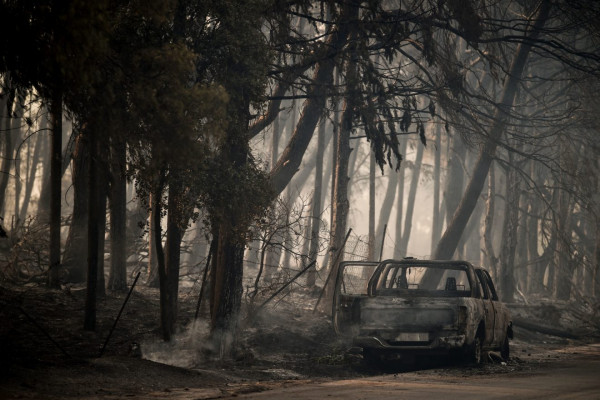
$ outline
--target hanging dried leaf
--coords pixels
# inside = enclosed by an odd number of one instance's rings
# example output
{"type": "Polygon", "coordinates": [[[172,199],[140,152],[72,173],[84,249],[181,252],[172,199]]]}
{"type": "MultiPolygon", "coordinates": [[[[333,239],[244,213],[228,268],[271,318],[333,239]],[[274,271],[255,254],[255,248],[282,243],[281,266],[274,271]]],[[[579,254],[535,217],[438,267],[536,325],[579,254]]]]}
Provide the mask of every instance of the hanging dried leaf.
{"type": "Polygon", "coordinates": [[[419,136],[422,143],[425,147],[427,145],[427,141],[426,139],[424,126],[421,122],[419,125],[419,136]]]}
{"type": "Polygon", "coordinates": [[[435,112],[436,110],[435,105],[433,101],[430,101],[429,106],[428,105],[430,115],[433,117],[435,116],[435,112]]]}

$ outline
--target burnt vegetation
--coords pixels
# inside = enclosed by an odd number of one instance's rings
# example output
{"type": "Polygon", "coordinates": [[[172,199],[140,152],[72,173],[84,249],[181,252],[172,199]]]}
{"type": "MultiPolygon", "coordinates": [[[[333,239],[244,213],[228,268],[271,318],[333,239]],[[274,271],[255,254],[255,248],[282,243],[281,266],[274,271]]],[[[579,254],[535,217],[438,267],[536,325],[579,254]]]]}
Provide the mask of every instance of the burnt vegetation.
{"type": "MultiPolygon", "coordinates": [[[[417,0],[397,1],[187,1],[42,1],[0,1],[0,352],[3,374],[18,374],[23,365],[67,364],[97,358],[103,345],[109,356],[133,356],[165,362],[164,354],[189,351],[180,367],[234,366],[256,378],[274,378],[266,370],[287,369],[298,374],[275,378],[369,373],[349,344],[336,336],[329,320],[340,261],[375,261],[413,256],[423,259],[461,259],[488,269],[498,288],[498,294],[512,312],[516,338],[525,346],[541,335],[548,341],[593,340],[600,330],[600,154],[598,141],[600,97],[600,3],[580,0],[498,1],[417,0]]],[[[522,362],[517,355],[508,364],[515,368],[522,362]]]]}

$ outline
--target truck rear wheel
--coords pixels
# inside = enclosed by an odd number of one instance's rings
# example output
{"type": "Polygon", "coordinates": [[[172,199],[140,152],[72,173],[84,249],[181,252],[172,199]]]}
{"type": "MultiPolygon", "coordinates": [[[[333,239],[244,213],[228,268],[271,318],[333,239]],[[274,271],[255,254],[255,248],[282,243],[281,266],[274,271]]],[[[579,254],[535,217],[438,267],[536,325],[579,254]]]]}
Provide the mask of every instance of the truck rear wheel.
{"type": "Polygon", "coordinates": [[[467,347],[465,356],[465,361],[469,363],[477,365],[481,364],[482,360],[482,343],[481,339],[479,335],[477,335],[474,340],[472,344],[467,347]]]}

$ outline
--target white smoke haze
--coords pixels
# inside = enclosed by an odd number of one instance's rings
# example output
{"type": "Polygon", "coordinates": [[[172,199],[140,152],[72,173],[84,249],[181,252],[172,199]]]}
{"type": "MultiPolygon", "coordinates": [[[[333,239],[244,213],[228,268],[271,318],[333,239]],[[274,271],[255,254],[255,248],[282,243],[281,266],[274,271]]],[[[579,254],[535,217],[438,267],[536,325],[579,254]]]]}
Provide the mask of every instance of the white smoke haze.
{"type": "Polygon", "coordinates": [[[207,340],[209,331],[209,325],[208,321],[202,320],[192,321],[192,322],[179,333],[174,334],[170,342],[166,342],[158,338],[141,343],[142,358],[156,362],[184,368],[192,368],[206,360],[206,354],[216,349],[210,349],[210,342],[207,340]]]}
{"type": "Polygon", "coordinates": [[[302,373],[286,368],[286,364],[293,363],[293,359],[319,359],[327,356],[342,346],[332,330],[329,317],[312,311],[317,298],[314,293],[303,290],[293,290],[286,295],[282,294],[259,310],[251,310],[245,305],[238,320],[238,335],[235,339],[228,333],[217,333],[213,335],[218,340],[209,340],[210,327],[208,319],[200,319],[189,324],[172,338],[171,342],[164,342],[158,337],[140,344],[143,359],[183,368],[196,369],[216,363],[224,363],[228,365],[232,360],[240,368],[250,368],[261,371],[265,378],[290,379],[299,379],[303,377],[302,373]]]}

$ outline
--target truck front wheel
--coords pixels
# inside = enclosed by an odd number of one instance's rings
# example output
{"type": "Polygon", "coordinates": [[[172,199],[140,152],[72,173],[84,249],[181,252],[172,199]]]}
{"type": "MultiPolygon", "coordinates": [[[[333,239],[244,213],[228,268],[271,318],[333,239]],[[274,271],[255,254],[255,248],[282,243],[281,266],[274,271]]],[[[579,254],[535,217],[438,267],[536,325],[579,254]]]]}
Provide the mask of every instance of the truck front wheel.
{"type": "Polygon", "coordinates": [[[507,332],[500,350],[501,356],[502,357],[504,361],[508,361],[510,354],[509,336],[507,332]]]}

